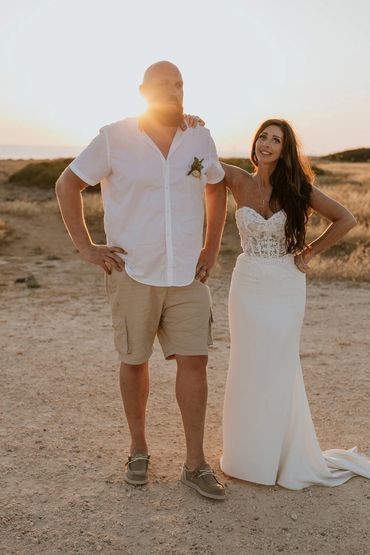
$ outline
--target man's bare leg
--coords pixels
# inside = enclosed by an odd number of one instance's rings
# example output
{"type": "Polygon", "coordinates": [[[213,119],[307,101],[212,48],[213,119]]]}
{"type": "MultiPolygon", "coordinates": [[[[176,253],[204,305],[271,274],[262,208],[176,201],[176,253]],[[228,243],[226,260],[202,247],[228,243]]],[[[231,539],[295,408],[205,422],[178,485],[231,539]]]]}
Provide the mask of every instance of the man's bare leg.
{"type": "Polygon", "coordinates": [[[207,356],[184,356],[176,355],[177,366],[176,389],[176,395],[182,416],[185,434],[187,454],[185,463],[188,469],[193,470],[205,461],[203,446],[204,430],[208,390],[207,379],[207,356]]]}
{"type": "Polygon", "coordinates": [[[131,437],[130,455],[138,453],[148,454],[148,449],[145,436],[145,424],[146,408],[149,392],[149,381],[148,362],[138,365],[131,365],[122,362],[120,368],[120,387],[122,399],[131,437]]]}

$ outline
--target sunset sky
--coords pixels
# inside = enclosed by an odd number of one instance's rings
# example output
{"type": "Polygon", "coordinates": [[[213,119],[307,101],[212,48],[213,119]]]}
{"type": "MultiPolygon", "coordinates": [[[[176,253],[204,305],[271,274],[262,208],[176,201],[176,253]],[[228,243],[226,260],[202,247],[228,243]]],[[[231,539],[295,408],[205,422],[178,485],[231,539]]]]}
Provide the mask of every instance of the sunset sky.
{"type": "Polygon", "coordinates": [[[145,68],[156,60],[167,59],[177,64],[182,72],[185,85],[184,111],[202,116],[211,130],[220,154],[235,152],[248,154],[252,134],[259,123],[269,117],[283,117],[289,119],[297,131],[307,154],[319,154],[370,145],[370,2],[366,0],[190,0],[182,1],[166,0],[0,0],[0,144],[57,145],[86,145],[103,124],[139,113],[146,107],[137,90],[145,68]]]}

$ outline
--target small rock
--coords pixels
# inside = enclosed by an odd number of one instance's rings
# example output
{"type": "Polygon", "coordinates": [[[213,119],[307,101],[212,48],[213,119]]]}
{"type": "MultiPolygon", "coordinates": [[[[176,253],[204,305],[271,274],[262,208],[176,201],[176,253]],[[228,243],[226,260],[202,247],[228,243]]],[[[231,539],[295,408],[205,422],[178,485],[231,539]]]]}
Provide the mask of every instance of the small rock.
{"type": "Polygon", "coordinates": [[[28,288],[38,288],[41,286],[33,275],[29,275],[25,280],[25,283],[28,288]]]}
{"type": "Polygon", "coordinates": [[[293,521],[297,521],[298,517],[296,513],[292,513],[291,512],[290,517],[293,521]]]}
{"type": "Polygon", "coordinates": [[[26,278],[24,277],[20,278],[16,278],[14,281],[14,283],[24,283],[26,280],[26,278]]]}

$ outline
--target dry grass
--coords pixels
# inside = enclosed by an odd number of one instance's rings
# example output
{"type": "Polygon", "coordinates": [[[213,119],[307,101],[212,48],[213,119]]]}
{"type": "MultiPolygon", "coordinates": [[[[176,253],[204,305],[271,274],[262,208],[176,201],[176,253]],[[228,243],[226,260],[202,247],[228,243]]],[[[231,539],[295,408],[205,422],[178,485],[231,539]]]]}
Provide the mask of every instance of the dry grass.
{"type": "MultiPolygon", "coordinates": [[[[24,200],[16,199],[14,200],[6,200],[1,203],[0,210],[1,214],[23,217],[32,217],[40,215],[46,212],[53,213],[59,213],[59,208],[56,199],[52,199],[39,202],[32,200],[24,200]]],[[[100,194],[88,194],[83,195],[84,211],[87,223],[95,224],[101,224],[103,217],[103,207],[100,194]]]]}
{"type": "MultiPolygon", "coordinates": [[[[313,259],[311,265],[311,275],[318,278],[329,279],[341,279],[370,281],[370,163],[334,163],[323,163],[322,168],[333,173],[317,178],[317,186],[325,193],[329,195],[349,209],[357,219],[357,225],[342,240],[322,254],[313,259]]],[[[308,229],[308,240],[312,240],[323,232],[329,223],[316,213],[311,219],[308,229]]]]}
{"type": "MultiPolygon", "coordinates": [[[[341,241],[311,261],[311,277],[329,280],[334,279],[342,279],[358,281],[370,281],[370,163],[344,163],[315,160],[315,164],[325,170],[325,174],[317,177],[317,184],[322,191],[336,199],[350,210],[357,219],[357,226],[341,241]]],[[[46,212],[58,214],[59,209],[52,191],[48,197],[44,191],[33,190],[28,192],[23,188],[6,186],[5,200],[0,203],[0,214],[28,218],[38,217],[46,212]]],[[[83,194],[85,215],[87,223],[92,229],[100,231],[103,229],[103,208],[100,194],[83,194]]],[[[235,203],[229,196],[228,218],[223,241],[223,253],[235,256],[240,249],[234,218],[235,203]]],[[[329,223],[315,213],[310,220],[308,231],[308,241],[314,239],[323,232],[329,223]]],[[[1,161],[0,172],[9,173],[22,166],[22,161],[1,161]],[[7,166],[10,162],[11,170],[7,166]]],[[[9,227],[5,220],[0,220],[0,241],[9,233],[9,227]]]]}
{"type": "Polygon", "coordinates": [[[16,200],[12,201],[3,201],[1,204],[1,213],[6,215],[10,215],[22,217],[33,217],[41,214],[46,208],[45,203],[41,204],[35,202],[30,200],[16,200]]]}
{"type": "Polygon", "coordinates": [[[0,160],[0,183],[3,183],[7,181],[11,175],[20,170],[26,166],[30,163],[34,163],[37,161],[23,160],[0,160]]]}
{"type": "Polygon", "coordinates": [[[4,220],[0,219],[0,241],[1,241],[7,236],[10,231],[10,229],[8,225],[4,220]]]}
{"type": "Polygon", "coordinates": [[[102,200],[100,194],[86,194],[83,196],[84,210],[85,218],[87,223],[91,225],[98,225],[102,223],[104,214],[102,200]]]}
{"type": "MultiPolygon", "coordinates": [[[[324,192],[345,206],[353,213],[357,220],[357,225],[338,243],[312,260],[310,273],[312,277],[326,280],[337,279],[342,279],[358,281],[370,281],[370,163],[343,163],[314,160],[316,165],[325,170],[325,174],[317,178],[316,185],[324,192]]],[[[224,243],[226,253],[234,254],[240,246],[235,236],[229,237],[236,232],[232,220],[234,219],[235,203],[229,194],[228,209],[228,218],[224,243]]],[[[307,233],[309,242],[321,234],[330,223],[315,213],[310,220],[307,233]]]]}

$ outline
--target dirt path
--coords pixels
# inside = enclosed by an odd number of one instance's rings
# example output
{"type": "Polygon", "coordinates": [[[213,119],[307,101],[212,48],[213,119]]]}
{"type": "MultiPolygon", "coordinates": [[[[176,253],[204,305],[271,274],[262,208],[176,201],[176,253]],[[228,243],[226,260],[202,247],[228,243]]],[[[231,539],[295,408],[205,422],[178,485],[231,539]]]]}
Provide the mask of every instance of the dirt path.
{"type": "MultiPolygon", "coordinates": [[[[220,504],[202,498],[179,482],[184,445],[179,413],[174,396],[174,363],[164,362],[157,346],[152,360],[148,428],[152,460],[149,486],[137,490],[125,484],[122,478],[128,443],[127,428],[123,419],[117,379],[117,359],[113,346],[109,312],[100,271],[82,263],[73,250],[58,218],[46,214],[35,219],[10,218],[10,223],[16,231],[11,242],[3,245],[0,272],[1,420],[1,517],[0,550],[5,554],[103,553],[108,554],[246,554],[305,553],[360,555],[369,554],[370,481],[358,477],[337,488],[313,487],[297,492],[245,483],[222,476],[217,466],[222,444],[221,427],[222,403],[228,356],[227,294],[233,260],[230,254],[222,260],[210,283],[213,295],[215,318],[215,344],[210,353],[209,376],[209,397],[205,443],[209,461],[227,483],[227,500],[220,504]],[[14,280],[33,274],[41,287],[33,289],[14,280]]],[[[369,455],[369,408],[370,378],[368,369],[369,349],[366,340],[369,318],[369,284],[309,283],[301,351],[306,385],[316,429],[322,448],[357,446],[369,455]]]]}

